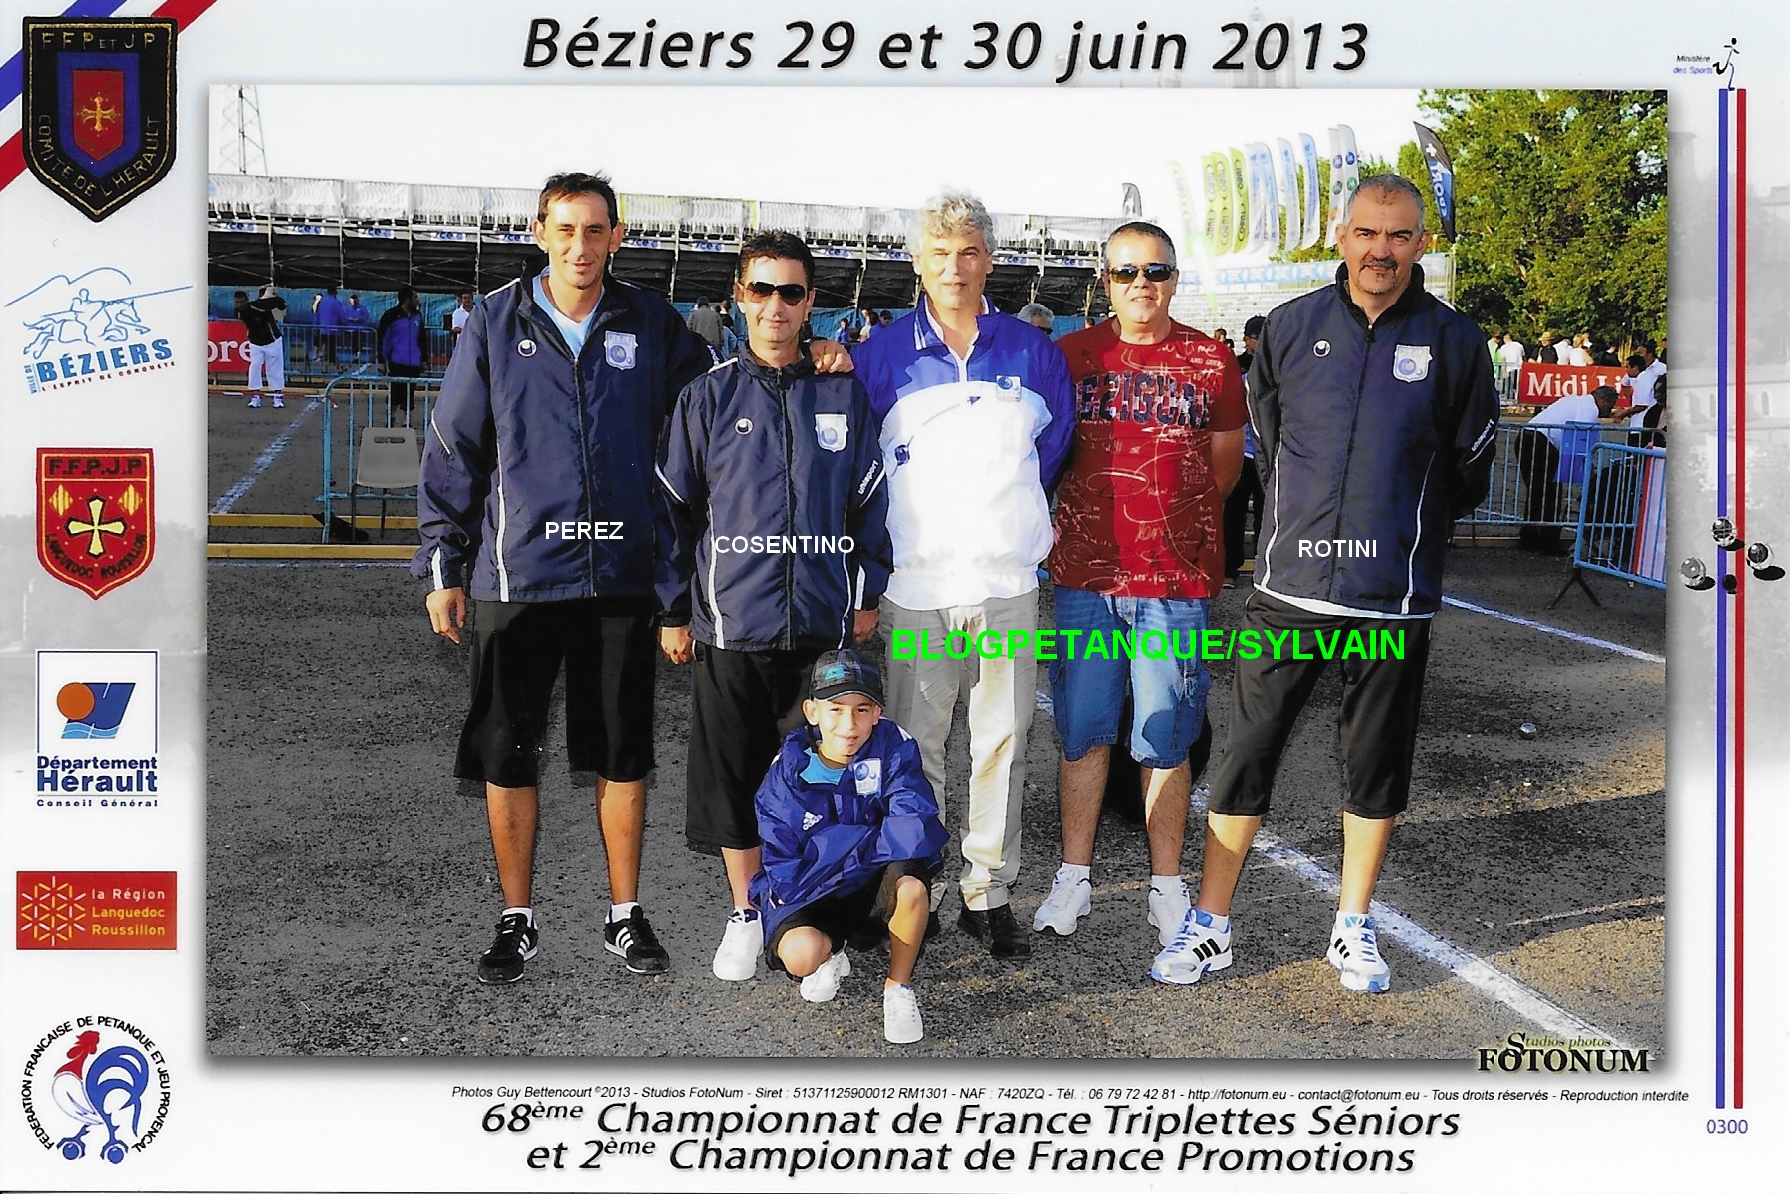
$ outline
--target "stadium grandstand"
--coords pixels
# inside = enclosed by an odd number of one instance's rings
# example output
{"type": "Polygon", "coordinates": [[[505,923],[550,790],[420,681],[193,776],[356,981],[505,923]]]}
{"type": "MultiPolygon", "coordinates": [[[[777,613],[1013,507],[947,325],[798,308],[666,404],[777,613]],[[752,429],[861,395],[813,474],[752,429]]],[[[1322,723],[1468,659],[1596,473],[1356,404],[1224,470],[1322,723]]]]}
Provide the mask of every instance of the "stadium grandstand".
{"type": "MultiPolygon", "coordinates": [[[[528,230],[539,198],[536,190],[213,173],[209,179],[208,244],[212,288],[248,288],[272,281],[284,291],[330,286],[383,294],[406,284],[427,295],[486,292],[544,264],[528,230]]],[[[823,312],[870,307],[903,311],[914,304],[918,290],[906,244],[909,209],[620,192],[619,197],[627,237],[612,266],[618,276],[665,295],[682,308],[728,294],[742,237],[764,227],[795,231],[813,247],[817,260],[816,329],[822,330],[823,312]]],[[[986,289],[991,300],[1009,313],[1034,300],[1055,311],[1061,332],[1085,315],[1104,316],[1107,306],[1098,279],[1100,245],[1125,217],[996,213],[994,251],[996,267],[986,289]]],[[[1246,259],[1192,260],[1184,252],[1175,316],[1200,329],[1227,328],[1235,338],[1245,319],[1332,279],[1337,262],[1251,263],[1246,259]]],[[[1448,298],[1453,273],[1448,258],[1432,254],[1423,260],[1427,289],[1448,298]]]]}

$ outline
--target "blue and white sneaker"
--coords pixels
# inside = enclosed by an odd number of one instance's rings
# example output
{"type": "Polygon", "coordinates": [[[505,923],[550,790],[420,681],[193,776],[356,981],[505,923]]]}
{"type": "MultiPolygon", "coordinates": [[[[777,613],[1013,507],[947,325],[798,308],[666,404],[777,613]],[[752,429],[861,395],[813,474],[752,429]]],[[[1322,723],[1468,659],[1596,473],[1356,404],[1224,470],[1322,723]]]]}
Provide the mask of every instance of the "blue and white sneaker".
{"type": "Polygon", "coordinates": [[[1367,993],[1383,993],[1389,989],[1391,978],[1390,968],[1378,951],[1376,931],[1370,916],[1338,913],[1334,923],[1326,960],[1339,971],[1342,985],[1348,990],[1367,993]]]}
{"type": "Polygon", "coordinates": [[[1156,957],[1149,974],[1156,981],[1174,985],[1191,985],[1197,983],[1202,976],[1229,968],[1233,961],[1231,946],[1232,925],[1226,917],[1221,928],[1218,917],[1194,906],[1187,913],[1171,941],[1156,957]]]}

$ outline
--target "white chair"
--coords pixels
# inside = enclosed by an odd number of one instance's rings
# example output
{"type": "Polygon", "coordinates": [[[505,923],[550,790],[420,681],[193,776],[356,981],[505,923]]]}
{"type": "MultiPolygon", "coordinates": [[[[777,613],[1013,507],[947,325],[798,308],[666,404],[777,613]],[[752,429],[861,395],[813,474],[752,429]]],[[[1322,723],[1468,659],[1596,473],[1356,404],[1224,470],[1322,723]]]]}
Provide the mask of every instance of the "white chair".
{"type": "Polygon", "coordinates": [[[386,427],[368,426],[363,429],[356,460],[354,481],[351,487],[351,505],[350,524],[358,530],[357,499],[361,489],[381,490],[380,532],[385,533],[388,492],[396,490],[414,490],[419,480],[421,446],[416,429],[406,426],[386,427]]]}

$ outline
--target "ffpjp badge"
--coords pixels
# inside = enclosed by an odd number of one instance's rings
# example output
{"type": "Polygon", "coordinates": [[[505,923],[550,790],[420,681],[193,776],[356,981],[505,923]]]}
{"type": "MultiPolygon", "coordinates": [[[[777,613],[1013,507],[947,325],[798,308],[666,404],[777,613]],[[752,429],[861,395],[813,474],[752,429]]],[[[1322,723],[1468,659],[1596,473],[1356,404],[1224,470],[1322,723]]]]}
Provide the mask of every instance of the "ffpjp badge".
{"type": "Polygon", "coordinates": [[[155,544],[153,450],[38,448],[38,557],[48,573],[97,599],[141,574],[152,561],[155,544]]]}
{"type": "Polygon", "coordinates": [[[175,159],[175,64],[176,20],[164,18],[81,20],[28,18],[24,20],[23,132],[26,163],[39,180],[97,222],[162,180],[175,159]]]}

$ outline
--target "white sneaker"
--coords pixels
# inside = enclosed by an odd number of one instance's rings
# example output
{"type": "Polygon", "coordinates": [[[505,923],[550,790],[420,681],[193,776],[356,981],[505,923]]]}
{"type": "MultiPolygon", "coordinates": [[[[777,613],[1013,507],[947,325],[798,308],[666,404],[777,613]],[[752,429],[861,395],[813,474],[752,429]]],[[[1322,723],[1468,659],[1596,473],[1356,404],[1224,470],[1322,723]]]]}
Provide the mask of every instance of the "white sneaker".
{"type": "Polygon", "coordinates": [[[916,996],[911,986],[899,985],[884,988],[884,1037],[889,1043],[904,1044],[917,1042],[924,1037],[923,1022],[918,1008],[916,996]]]}
{"type": "Polygon", "coordinates": [[[1035,931],[1041,932],[1048,928],[1052,929],[1060,936],[1068,936],[1075,932],[1079,918],[1088,915],[1091,909],[1091,883],[1087,877],[1072,877],[1062,868],[1054,876],[1052,888],[1036,912],[1033,923],[1035,931]]]}
{"type": "Polygon", "coordinates": [[[801,993],[804,1000],[815,1003],[831,1002],[837,994],[841,980],[851,974],[851,966],[846,951],[842,949],[832,955],[815,971],[801,980],[801,993]]]}
{"type": "Polygon", "coordinates": [[[1160,945],[1165,948],[1173,941],[1190,909],[1190,901],[1185,882],[1179,882],[1175,891],[1168,894],[1161,894],[1152,886],[1148,899],[1149,912],[1148,919],[1150,925],[1158,929],[1160,945]]]}
{"type": "Polygon", "coordinates": [[[285,405],[283,398],[275,395],[272,399],[272,407],[275,409],[283,409],[285,405]]]}
{"type": "Polygon", "coordinates": [[[248,408],[260,408],[262,405],[261,396],[255,395],[249,399],[248,408]]]}
{"type": "Polygon", "coordinates": [[[724,981],[742,982],[754,978],[758,959],[763,947],[763,934],[762,921],[755,910],[736,910],[727,919],[722,941],[714,956],[712,968],[716,977],[724,981]]]}
{"type": "Polygon", "coordinates": [[[1196,907],[1189,910],[1171,942],[1155,957],[1149,976],[1160,982],[1176,985],[1196,984],[1203,975],[1227,969],[1233,962],[1230,925],[1221,932],[1212,914],[1196,907]]]}
{"type": "Polygon", "coordinates": [[[1389,989],[1391,976],[1390,967],[1380,955],[1377,944],[1377,935],[1370,916],[1338,913],[1325,959],[1339,971],[1342,985],[1348,990],[1366,993],[1382,993],[1389,989]]]}

